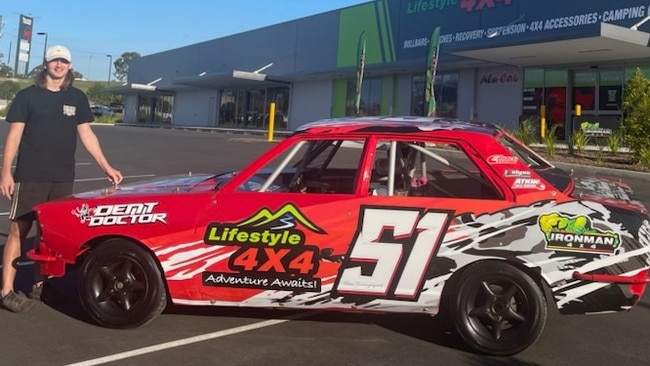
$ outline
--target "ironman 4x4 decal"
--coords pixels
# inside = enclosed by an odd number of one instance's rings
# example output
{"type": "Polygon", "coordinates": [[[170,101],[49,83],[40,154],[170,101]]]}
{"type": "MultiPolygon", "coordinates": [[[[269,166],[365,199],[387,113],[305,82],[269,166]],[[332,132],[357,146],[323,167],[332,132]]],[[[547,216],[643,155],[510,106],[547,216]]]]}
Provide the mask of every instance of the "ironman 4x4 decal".
{"type": "Polygon", "coordinates": [[[306,245],[304,232],[297,225],[319,234],[326,234],[323,230],[308,219],[292,204],[285,204],[276,213],[264,208],[249,218],[237,223],[213,223],[208,226],[204,236],[204,243],[212,245],[236,246],[240,247],[230,257],[228,266],[234,272],[203,272],[202,279],[204,285],[213,286],[240,287],[295,291],[321,291],[320,279],[312,277],[318,271],[319,258],[317,246],[306,245]]]}
{"type": "Polygon", "coordinates": [[[451,211],[426,211],[414,209],[392,209],[362,206],[356,235],[342,264],[341,270],[334,286],[333,295],[351,295],[416,300],[422,289],[424,277],[431,259],[435,255],[453,216],[451,211]]]}
{"type": "Polygon", "coordinates": [[[567,251],[586,252],[600,254],[613,254],[620,244],[621,239],[619,234],[611,231],[603,231],[598,229],[592,228],[592,222],[588,216],[581,216],[571,217],[557,213],[549,213],[551,214],[540,215],[538,222],[539,227],[545,233],[546,249],[567,251]]]}

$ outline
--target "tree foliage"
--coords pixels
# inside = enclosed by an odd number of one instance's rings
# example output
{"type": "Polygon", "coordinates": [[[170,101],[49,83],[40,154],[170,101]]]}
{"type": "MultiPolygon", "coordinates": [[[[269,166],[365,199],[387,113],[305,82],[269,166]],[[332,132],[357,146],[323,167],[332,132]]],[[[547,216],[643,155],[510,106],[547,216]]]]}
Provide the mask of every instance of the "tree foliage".
{"type": "Polygon", "coordinates": [[[624,121],[621,127],[621,131],[625,144],[630,148],[633,158],[637,161],[641,160],[643,151],[650,149],[650,139],[647,138],[650,136],[650,105],[650,81],[643,73],[639,67],[631,78],[627,80],[624,88],[625,92],[623,103],[624,121]]]}
{"type": "Polygon", "coordinates": [[[96,82],[92,84],[88,89],[86,93],[91,103],[96,104],[108,105],[112,100],[111,94],[104,92],[105,83],[96,82]]]}
{"type": "Polygon", "coordinates": [[[20,85],[17,83],[13,81],[9,80],[5,80],[5,81],[0,82],[0,99],[11,100],[13,99],[15,95],[20,89],[20,85]]]}
{"type": "Polygon", "coordinates": [[[86,92],[91,104],[99,104],[108,106],[118,104],[123,104],[123,96],[109,93],[105,92],[104,90],[106,86],[105,83],[96,82],[89,86],[86,92]]]}
{"type": "Polygon", "coordinates": [[[114,61],[114,71],[113,75],[120,81],[125,81],[127,80],[129,65],[128,65],[130,61],[141,56],[138,52],[124,52],[121,56],[114,61]]]}
{"type": "Polygon", "coordinates": [[[0,66],[0,77],[13,77],[14,73],[13,68],[12,68],[8,65],[4,63],[1,63],[0,66]]]}

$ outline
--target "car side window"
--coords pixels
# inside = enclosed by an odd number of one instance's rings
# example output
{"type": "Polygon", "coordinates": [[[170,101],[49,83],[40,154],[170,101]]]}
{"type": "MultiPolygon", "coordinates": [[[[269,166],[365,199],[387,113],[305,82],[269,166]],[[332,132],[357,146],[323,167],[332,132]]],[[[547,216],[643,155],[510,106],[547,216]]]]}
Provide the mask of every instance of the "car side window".
{"type": "Polygon", "coordinates": [[[501,195],[491,182],[485,179],[481,171],[458,145],[452,143],[427,141],[399,141],[381,140],[376,146],[375,160],[371,177],[370,187],[372,195],[386,195],[420,197],[460,198],[469,199],[502,199],[501,195]]]}
{"type": "Polygon", "coordinates": [[[313,140],[311,141],[301,141],[286,150],[268,164],[260,169],[238,188],[239,191],[279,192],[302,193],[351,194],[355,192],[364,144],[364,140],[313,140]]]}

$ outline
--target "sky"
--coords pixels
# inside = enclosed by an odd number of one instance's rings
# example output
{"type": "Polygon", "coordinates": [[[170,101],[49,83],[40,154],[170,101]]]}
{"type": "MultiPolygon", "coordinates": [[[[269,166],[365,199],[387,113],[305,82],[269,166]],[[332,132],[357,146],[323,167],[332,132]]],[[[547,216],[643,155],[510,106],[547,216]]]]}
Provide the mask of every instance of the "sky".
{"type": "Polygon", "coordinates": [[[55,1],[37,0],[0,0],[0,14],[2,21],[0,44],[0,61],[14,68],[20,13],[33,18],[32,41],[29,69],[33,69],[42,59],[46,38],[48,46],[60,44],[69,48],[72,54],[73,68],[89,80],[106,81],[109,73],[109,64],[126,52],[136,52],[143,56],[297,19],[368,2],[369,0],[151,0],[59,0],[55,1]],[[48,35],[36,35],[40,32],[48,35]]]}

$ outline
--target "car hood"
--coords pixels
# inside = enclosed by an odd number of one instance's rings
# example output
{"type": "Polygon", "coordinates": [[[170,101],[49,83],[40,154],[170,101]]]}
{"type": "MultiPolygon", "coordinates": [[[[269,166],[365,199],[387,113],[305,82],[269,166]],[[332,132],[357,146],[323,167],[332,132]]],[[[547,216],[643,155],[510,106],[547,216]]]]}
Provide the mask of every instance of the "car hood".
{"type": "Polygon", "coordinates": [[[76,194],[72,195],[76,198],[81,198],[85,199],[112,196],[125,196],[147,194],[157,194],[182,193],[213,190],[216,187],[215,174],[194,174],[192,175],[180,175],[161,177],[147,181],[143,181],[106,188],[76,194]]]}
{"type": "Polygon", "coordinates": [[[648,211],[644,205],[639,201],[635,199],[634,194],[630,186],[621,181],[590,176],[573,175],[574,187],[571,196],[575,198],[595,201],[612,206],[621,207],[643,213],[647,215],[648,211]]]}

